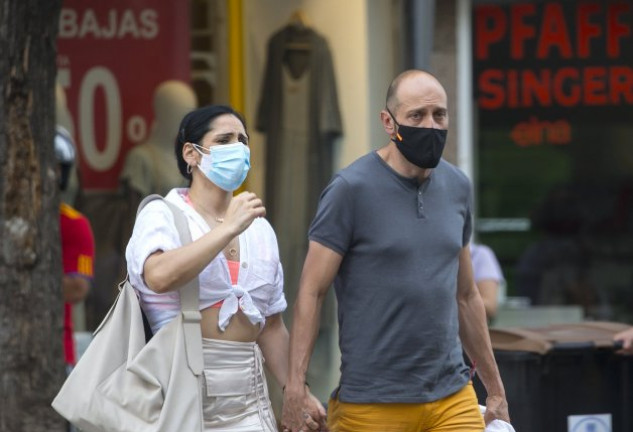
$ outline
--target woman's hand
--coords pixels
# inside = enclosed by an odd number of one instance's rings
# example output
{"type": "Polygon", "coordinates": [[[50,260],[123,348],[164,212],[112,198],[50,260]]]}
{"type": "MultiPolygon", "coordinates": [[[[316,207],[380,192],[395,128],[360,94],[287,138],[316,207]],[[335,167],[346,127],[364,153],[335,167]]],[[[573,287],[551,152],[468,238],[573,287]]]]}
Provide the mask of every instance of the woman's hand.
{"type": "Polygon", "coordinates": [[[238,235],[248,228],[255,218],[259,217],[263,217],[266,215],[266,211],[260,198],[259,199],[255,193],[245,191],[232,198],[224,217],[224,224],[228,226],[238,235]]]}

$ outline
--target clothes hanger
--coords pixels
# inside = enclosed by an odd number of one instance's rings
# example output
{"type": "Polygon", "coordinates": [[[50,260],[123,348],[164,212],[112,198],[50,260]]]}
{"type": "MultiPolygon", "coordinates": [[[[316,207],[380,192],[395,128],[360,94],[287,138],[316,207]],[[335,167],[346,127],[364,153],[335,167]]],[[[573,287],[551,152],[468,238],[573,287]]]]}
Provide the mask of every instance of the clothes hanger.
{"type": "Polygon", "coordinates": [[[305,29],[309,27],[308,19],[304,11],[300,9],[295,9],[290,16],[288,24],[298,29],[305,29]]]}
{"type": "MultiPolygon", "coordinates": [[[[290,16],[288,22],[288,26],[292,29],[298,31],[309,30],[309,23],[306,15],[304,11],[300,9],[295,9],[290,16]]],[[[302,51],[311,50],[312,46],[308,43],[296,41],[288,41],[285,45],[285,49],[302,51]]]]}

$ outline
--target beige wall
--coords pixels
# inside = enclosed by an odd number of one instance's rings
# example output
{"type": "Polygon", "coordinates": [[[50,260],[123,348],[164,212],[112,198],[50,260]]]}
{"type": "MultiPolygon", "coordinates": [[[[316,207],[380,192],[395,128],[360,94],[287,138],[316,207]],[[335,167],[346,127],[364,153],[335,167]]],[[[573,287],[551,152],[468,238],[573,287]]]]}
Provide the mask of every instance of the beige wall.
{"type": "Polygon", "coordinates": [[[446,147],[443,156],[447,160],[453,164],[457,164],[457,130],[459,126],[456,109],[457,105],[457,89],[456,60],[457,48],[456,44],[455,17],[456,9],[454,1],[436,1],[435,26],[433,46],[431,56],[431,71],[440,81],[447,92],[450,124],[446,147]]]}

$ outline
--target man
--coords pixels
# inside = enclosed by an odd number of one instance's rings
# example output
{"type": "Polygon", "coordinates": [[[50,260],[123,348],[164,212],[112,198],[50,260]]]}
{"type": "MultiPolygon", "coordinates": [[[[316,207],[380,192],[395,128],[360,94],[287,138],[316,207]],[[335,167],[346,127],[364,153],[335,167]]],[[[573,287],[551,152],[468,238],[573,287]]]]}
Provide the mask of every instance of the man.
{"type": "MultiPolygon", "coordinates": [[[[68,371],[77,363],[73,334],[72,306],[85,298],[89,290],[93,274],[94,243],[92,230],[89,222],[83,215],[63,201],[60,205],[60,230],[63,270],[62,290],[65,303],[64,318],[64,332],[63,336],[65,359],[68,371]]],[[[67,188],[71,172],[75,159],[75,151],[72,139],[67,131],[58,125],[55,140],[55,153],[58,163],[59,170],[58,172],[60,189],[63,193],[67,188]]]]}
{"type": "Polygon", "coordinates": [[[416,69],[400,74],[392,83],[387,94],[386,108],[381,113],[382,125],[392,141],[384,147],[361,158],[337,174],[322,194],[317,213],[309,232],[310,242],[295,306],[290,345],[290,370],[285,390],[282,424],[287,431],[325,429],[324,420],[310,403],[304,380],[317,331],[320,304],[333,281],[337,297],[342,360],[340,385],[329,400],[327,425],[332,432],[439,431],[483,431],[484,424],[463,358],[461,340],[468,355],[476,363],[478,373],[487,390],[486,424],[496,418],[509,421],[505,393],[491,349],[483,303],[474,283],[468,245],[471,234],[471,187],[465,175],[441,158],[448,126],[447,96],[441,84],[430,74],[416,69]]]}

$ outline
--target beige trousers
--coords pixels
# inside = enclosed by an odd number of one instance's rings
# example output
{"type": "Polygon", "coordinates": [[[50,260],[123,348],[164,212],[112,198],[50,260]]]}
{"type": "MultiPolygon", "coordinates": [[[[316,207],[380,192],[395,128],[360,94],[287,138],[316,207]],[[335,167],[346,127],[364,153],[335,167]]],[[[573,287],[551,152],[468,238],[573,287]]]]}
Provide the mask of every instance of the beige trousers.
{"type": "Polygon", "coordinates": [[[203,339],[204,372],[202,381],[203,389],[203,409],[205,428],[205,432],[277,432],[276,424],[270,402],[263,366],[264,360],[259,346],[254,342],[241,342],[223,341],[212,339],[203,339]]]}

